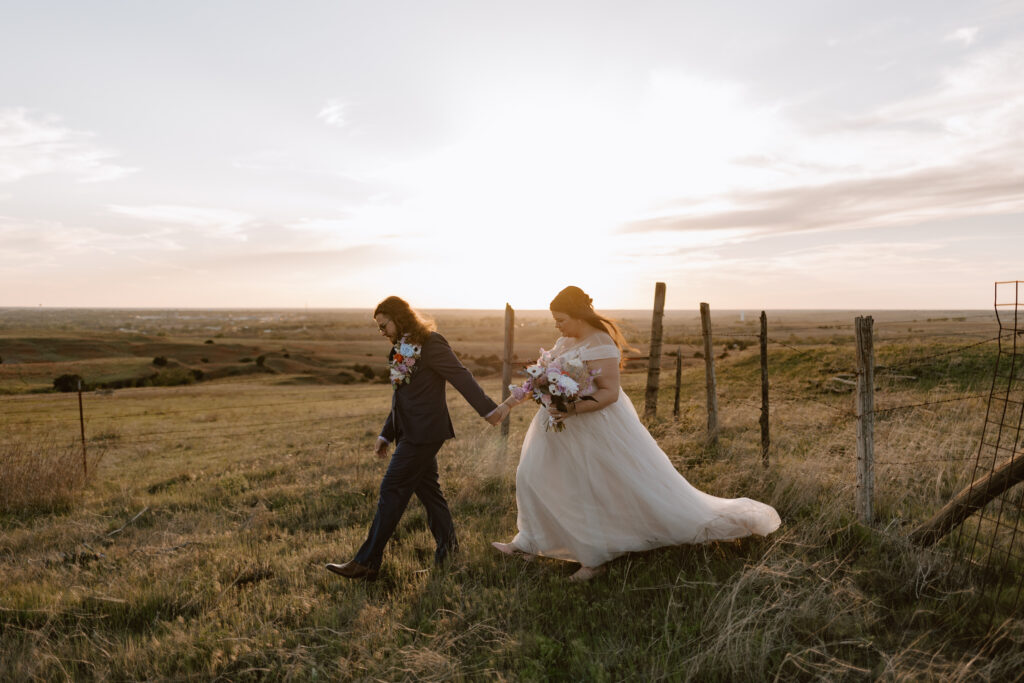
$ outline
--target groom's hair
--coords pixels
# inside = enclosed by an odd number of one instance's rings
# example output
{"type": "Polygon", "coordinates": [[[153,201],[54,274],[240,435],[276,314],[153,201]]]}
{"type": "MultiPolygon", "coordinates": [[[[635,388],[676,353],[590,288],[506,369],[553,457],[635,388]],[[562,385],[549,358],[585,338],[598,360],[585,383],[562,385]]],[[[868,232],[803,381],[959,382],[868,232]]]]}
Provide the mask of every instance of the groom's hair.
{"type": "MultiPolygon", "coordinates": [[[[568,286],[559,292],[549,305],[549,310],[566,314],[573,318],[585,321],[596,328],[605,331],[613,340],[620,351],[636,351],[628,343],[618,324],[614,320],[599,314],[593,309],[593,299],[580,288],[575,286],[568,286]]],[[[624,356],[622,360],[623,366],[625,362],[624,356]]]]}
{"type": "Polygon", "coordinates": [[[417,312],[402,298],[395,296],[389,296],[379,303],[373,313],[374,317],[383,314],[395,323],[400,336],[407,335],[412,343],[423,344],[436,327],[432,321],[417,312]]]}

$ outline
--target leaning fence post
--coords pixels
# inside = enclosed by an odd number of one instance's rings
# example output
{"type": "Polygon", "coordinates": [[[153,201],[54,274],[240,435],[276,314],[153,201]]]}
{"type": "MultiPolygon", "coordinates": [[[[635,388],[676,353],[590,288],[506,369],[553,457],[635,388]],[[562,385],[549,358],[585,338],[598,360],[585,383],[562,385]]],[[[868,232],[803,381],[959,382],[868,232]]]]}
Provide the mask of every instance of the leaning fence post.
{"type": "Polygon", "coordinates": [[[656,282],[654,307],[652,317],[651,337],[648,364],[648,373],[645,400],[645,418],[652,418],[656,416],[659,387],[661,359],[664,310],[666,290],[666,283],[656,282]]]}
{"type": "Polygon", "coordinates": [[[706,389],[708,420],[708,441],[713,445],[717,445],[718,433],[718,419],[717,396],[713,357],[713,348],[711,336],[710,307],[708,303],[700,303],[700,308],[706,375],[706,389]]]}
{"type": "Polygon", "coordinates": [[[682,347],[677,345],[676,354],[675,385],[673,414],[674,418],[679,416],[682,373],[682,347]]]}
{"type": "Polygon", "coordinates": [[[767,320],[765,311],[762,311],[760,317],[760,356],[761,378],[761,396],[762,402],[760,420],[761,435],[762,463],[764,467],[769,467],[769,449],[770,443],[769,420],[769,387],[767,367],[767,320]]]}
{"type": "MultiPolygon", "coordinates": [[[[502,400],[507,399],[511,393],[509,387],[512,377],[513,347],[514,325],[514,311],[510,305],[506,302],[505,317],[504,352],[502,367],[502,400]]],[[[511,412],[502,422],[501,427],[501,432],[502,436],[507,437],[509,433],[510,419],[511,412]]]]}
{"type": "Polygon", "coordinates": [[[87,469],[87,465],[86,442],[84,428],[84,416],[82,396],[82,382],[80,378],[78,381],[78,401],[80,420],[80,429],[82,445],[82,453],[83,475],[86,480],[88,476],[87,469]]]}
{"type": "Polygon", "coordinates": [[[873,520],[873,492],[874,488],[873,465],[874,372],[873,336],[873,318],[868,316],[855,318],[857,357],[857,395],[856,406],[857,428],[857,495],[856,506],[858,516],[864,524],[871,524],[873,520]]]}

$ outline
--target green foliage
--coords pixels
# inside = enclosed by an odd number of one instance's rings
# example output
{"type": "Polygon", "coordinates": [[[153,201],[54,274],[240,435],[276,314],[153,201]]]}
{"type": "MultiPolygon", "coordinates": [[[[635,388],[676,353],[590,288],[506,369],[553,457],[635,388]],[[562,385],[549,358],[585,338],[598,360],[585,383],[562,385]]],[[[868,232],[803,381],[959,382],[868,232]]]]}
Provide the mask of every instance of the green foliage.
{"type": "Polygon", "coordinates": [[[364,379],[371,380],[376,376],[376,372],[372,366],[365,364],[354,364],[351,369],[361,374],[364,379]]]}
{"type": "Polygon", "coordinates": [[[53,384],[54,389],[60,392],[72,392],[77,391],[80,387],[86,391],[87,385],[83,382],[82,377],[77,374],[66,373],[54,379],[53,384]]]}
{"type": "Polygon", "coordinates": [[[197,378],[195,373],[199,371],[193,371],[186,368],[171,368],[158,373],[149,380],[152,386],[176,386],[192,384],[196,382],[197,378]]]}

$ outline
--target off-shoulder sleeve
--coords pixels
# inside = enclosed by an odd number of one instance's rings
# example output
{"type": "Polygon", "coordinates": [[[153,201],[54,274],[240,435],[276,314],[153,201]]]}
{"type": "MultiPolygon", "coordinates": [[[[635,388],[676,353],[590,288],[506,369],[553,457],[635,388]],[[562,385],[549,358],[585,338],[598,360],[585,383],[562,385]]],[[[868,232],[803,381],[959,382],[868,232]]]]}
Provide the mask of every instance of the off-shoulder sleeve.
{"type": "Polygon", "coordinates": [[[603,334],[596,335],[592,342],[582,349],[580,353],[581,360],[588,361],[607,359],[619,359],[621,355],[619,350],[609,335],[603,334]]]}

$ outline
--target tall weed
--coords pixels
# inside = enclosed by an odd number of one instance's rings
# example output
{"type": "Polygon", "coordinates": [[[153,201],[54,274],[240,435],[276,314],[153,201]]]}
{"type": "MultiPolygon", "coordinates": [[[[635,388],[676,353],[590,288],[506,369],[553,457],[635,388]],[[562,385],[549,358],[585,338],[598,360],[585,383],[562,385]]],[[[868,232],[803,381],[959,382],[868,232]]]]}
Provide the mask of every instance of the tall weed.
{"type": "MultiPolygon", "coordinates": [[[[86,478],[83,466],[81,447],[73,443],[59,443],[53,436],[39,436],[13,440],[0,444],[0,513],[43,512],[63,511],[71,507],[76,495],[85,484],[86,478]]],[[[94,465],[100,458],[94,455],[90,464],[94,465]]]]}

